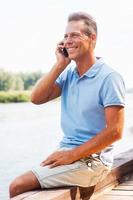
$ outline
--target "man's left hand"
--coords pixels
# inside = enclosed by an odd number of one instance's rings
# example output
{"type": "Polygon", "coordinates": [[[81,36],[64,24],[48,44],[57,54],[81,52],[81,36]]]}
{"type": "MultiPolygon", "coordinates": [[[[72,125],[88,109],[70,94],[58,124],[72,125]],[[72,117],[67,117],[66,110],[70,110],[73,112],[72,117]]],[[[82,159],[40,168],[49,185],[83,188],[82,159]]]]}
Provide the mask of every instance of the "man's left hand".
{"type": "Polygon", "coordinates": [[[46,160],[42,161],[42,163],[40,165],[43,167],[47,165],[50,165],[50,168],[56,167],[61,165],[65,165],[73,163],[73,162],[77,160],[74,158],[74,155],[73,150],[68,150],[66,151],[57,151],[50,155],[46,160]]]}

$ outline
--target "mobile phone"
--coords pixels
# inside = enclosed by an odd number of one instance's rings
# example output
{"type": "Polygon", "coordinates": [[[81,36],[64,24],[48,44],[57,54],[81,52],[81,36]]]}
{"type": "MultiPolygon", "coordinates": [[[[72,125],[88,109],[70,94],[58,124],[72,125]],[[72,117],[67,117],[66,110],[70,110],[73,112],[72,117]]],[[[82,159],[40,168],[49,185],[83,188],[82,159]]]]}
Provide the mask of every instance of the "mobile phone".
{"type": "Polygon", "coordinates": [[[68,53],[65,47],[64,49],[63,47],[62,52],[65,57],[68,57],[68,53]]]}

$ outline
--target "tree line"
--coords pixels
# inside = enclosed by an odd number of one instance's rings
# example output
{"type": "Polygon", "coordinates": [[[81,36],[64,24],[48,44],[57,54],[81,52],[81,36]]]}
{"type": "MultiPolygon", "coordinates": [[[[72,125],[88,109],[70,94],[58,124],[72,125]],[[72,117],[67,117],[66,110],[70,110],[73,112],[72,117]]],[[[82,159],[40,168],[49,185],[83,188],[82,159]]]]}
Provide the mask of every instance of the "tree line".
{"type": "Polygon", "coordinates": [[[41,71],[33,72],[24,72],[14,73],[3,70],[5,69],[0,69],[0,91],[13,91],[11,90],[17,91],[28,90],[32,89],[32,88],[35,84],[37,81],[37,80],[41,78],[43,74],[41,71]]]}

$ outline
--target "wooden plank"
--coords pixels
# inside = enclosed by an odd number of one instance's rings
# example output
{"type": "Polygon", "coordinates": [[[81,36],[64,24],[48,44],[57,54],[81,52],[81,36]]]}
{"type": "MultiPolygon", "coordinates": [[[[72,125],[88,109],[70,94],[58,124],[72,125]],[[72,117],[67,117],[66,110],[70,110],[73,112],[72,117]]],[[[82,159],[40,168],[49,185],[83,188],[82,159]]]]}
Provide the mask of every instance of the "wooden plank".
{"type": "MultiPolygon", "coordinates": [[[[127,173],[125,177],[124,175],[121,179],[121,182],[133,181],[133,173],[127,173]]],[[[133,169],[133,166],[132,167],[133,169]]],[[[133,170],[132,169],[132,171],[133,171],[133,170]]]]}
{"type": "Polygon", "coordinates": [[[133,185],[118,185],[117,187],[112,190],[126,190],[124,191],[128,190],[132,190],[133,192],[133,185]]]}
{"type": "MultiPolygon", "coordinates": [[[[44,190],[46,191],[42,191],[38,193],[28,197],[28,198],[25,199],[28,200],[44,200],[42,199],[47,200],[70,200],[74,199],[79,200],[81,199],[79,195],[78,197],[79,193],[76,193],[78,192],[73,190],[73,188],[70,193],[70,189],[55,189],[50,191],[48,191],[44,190]]],[[[75,189],[77,189],[76,187],[75,189]]]]}
{"type": "Polygon", "coordinates": [[[120,184],[121,185],[133,185],[133,181],[127,181],[120,184]]]}
{"type": "Polygon", "coordinates": [[[127,195],[125,199],[125,196],[112,196],[114,195],[110,196],[106,195],[103,197],[99,197],[98,200],[133,200],[133,197],[132,196],[128,196],[127,198],[127,195]]]}
{"type": "Polygon", "coordinates": [[[43,199],[47,200],[51,200],[55,199],[53,200],[60,199],[61,198],[66,199],[62,197],[65,197],[67,195],[65,194],[69,191],[63,190],[59,190],[61,191],[53,191],[49,192],[47,191],[39,192],[38,194],[32,195],[32,196],[27,198],[27,200],[34,200],[32,199],[37,200],[42,200],[43,199]]]}
{"type": "Polygon", "coordinates": [[[112,189],[114,190],[107,192],[103,195],[97,200],[128,200],[133,199],[133,185],[130,183],[133,183],[133,173],[130,174],[129,174],[124,178],[122,179],[125,180],[127,179],[129,181],[124,181],[126,182],[122,183],[115,188],[112,189]]]}
{"type": "Polygon", "coordinates": [[[12,200],[21,200],[27,198],[32,195],[39,192],[39,190],[34,190],[36,191],[32,191],[26,192],[17,196],[13,198],[10,199],[12,200]]]}
{"type": "Polygon", "coordinates": [[[132,196],[133,198],[133,191],[117,190],[113,190],[111,191],[106,195],[112,195],[110,196],[114,195],[119,196],[117,195],[126,196],[132,196]]]}
{"type": "Polygon", "coordinates": [[[98,198],[98,200],[128,200],[133,199],[133,190],[129,191],[130,190],[114,190],[113,188],[113,190],[109,192],[106,194],[105,194],[98,198]]]}

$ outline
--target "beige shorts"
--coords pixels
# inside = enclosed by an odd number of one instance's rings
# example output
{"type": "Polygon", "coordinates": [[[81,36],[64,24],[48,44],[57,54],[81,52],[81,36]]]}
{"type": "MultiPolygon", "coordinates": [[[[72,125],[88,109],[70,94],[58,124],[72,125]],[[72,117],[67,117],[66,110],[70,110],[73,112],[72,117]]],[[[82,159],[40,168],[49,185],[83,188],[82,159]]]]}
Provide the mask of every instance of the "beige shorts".
{"type": "MultiPolygon", "coordinates": [[[[66,186],[76,186],[87,187],[92,186],[96,184],[105,178],[110,171],[110,167],[105,166],[100,159],[98,155],[94,155],[96,156],[91,156],[80,160],[68,165],[64,165],[52,168],[51,169],[47,166],[43,167],[39,166],[33,169],[32,171],[37,178],[41,186],[41,188],[50,188],[66,186]]],[[[62,148],[58,150],[68,150],[68,148],[62,148]]]]}

